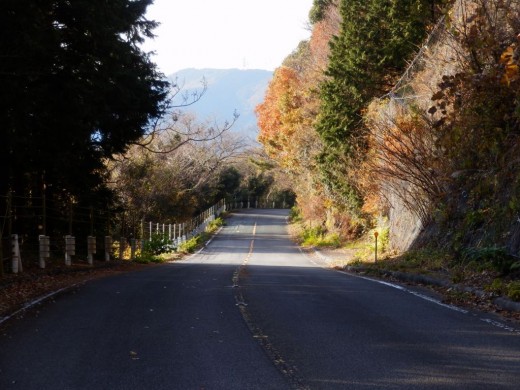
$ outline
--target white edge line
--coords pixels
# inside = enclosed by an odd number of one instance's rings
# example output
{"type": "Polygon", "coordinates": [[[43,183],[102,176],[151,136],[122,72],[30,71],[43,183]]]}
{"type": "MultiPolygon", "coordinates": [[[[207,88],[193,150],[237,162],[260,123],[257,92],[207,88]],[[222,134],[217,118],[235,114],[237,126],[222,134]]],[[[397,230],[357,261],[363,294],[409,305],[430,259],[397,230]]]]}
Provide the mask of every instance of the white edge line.
{"type": "MultiPolygon", "coordinates": [[[[422,299],[446,308],[464,314],[468,314],[470,311],[457,307],[457,306],[445,304],[438,300],[405,288],[402,286],[388,282],[370,278],[352,273],[347,272],[324,266],[316,262],[302,250],[301,246],[298,246],[299,251],[303,255],[313,264],[318,267],[335,271],[350,276],[361,278],[373,282],[385,285],[409,293],[422,299]]],[[[511,332],[520,333],[520,329],[514,328],[497,321],[486,318],[478,318],[482,321],[494,326],[511,332]]],[[[327,257],[323,255],[318,251],[314,252],[325,259],[327,257]]]]}
{"type": "Polygon", "coordinates": [[[509,326],[504,324],[504,323],[486,318],[480,318],[480,320],[494,326],[505,330],[511,332],[520,333],[520,330],[509,326]]]}
{"type": "Polygon", "coordinates": [[[64,291],[75,287],[79,285],[80,284],[73,284],[73,285],[65,287],[47,294],[39,297],[34,300],[31,301],[26,303],[19,309],[9,315],[5,317],[0,318],[0,325],[10,319],[22,312],[38,304],[47,299],[64,291]]]}
{"type": "Polygon", "coordinates": [[[468,312],[467,310],[451,305],[443,303],[438,300],[420,293],[413,291],[402,286],[392,283],[371,278],[342,271],[337,270],[337,272],[363,279],[369,281],[380,284],[400,290],[408,293],[418,297],[424,300],[434,303],[438,305],[460,313],[467,314],[468,312]]]}
{"type": "MultiPolygon", "coordinates": [[[[402,286],[398,285],[388,282],[370,278],[363,276],[350,273],[344,271],[336,270],[338,272],[355,277],[361,278],[370,281],[392,287],[411,294],[425,300],[454,311],[459,312],[463,314],[468,314],[469,311],[458,307],[453,305],[445,304],[438,300],[417,292],[408,289],[402,286]]],[[[510,332],[520,333],[520,329],[509,326],[504,323],[494,320],[487,318],[479,317],[480,322],[481,321],[510,332]]]]}
{"type": "MultiPolygon", "coordinates": [[[[209,240],[196,252],[188,256],[185,260],[188,260],[195,256],[199,255],[200,254],[205,250],[208,245],[212,242],[216,235],[220,233],[220,232],[223,228],[223,226],[221,226],[209,240]]],[[[169,263],[174,263],[177,261],[172,261],[169,263]]]]}
{"type": "MultiPolygon", "coordinates": [[[[0,325],[22,312],[38,304],[47,299],[64,291],[75,287],[80,284],[73,284],[73,285],[65,287],[44,295],[37,298],[36,299],[26,303],[19,309],[9,315],[4,317],[0,317],[0,325]]],[[[220,227],[217,231],[214,236],[209,239],[201,249],[192,255],[187,258],[190,258],[198,254],[204,250],[206,246],[210,244],[213,239],[224,227],[220,227]]]]}

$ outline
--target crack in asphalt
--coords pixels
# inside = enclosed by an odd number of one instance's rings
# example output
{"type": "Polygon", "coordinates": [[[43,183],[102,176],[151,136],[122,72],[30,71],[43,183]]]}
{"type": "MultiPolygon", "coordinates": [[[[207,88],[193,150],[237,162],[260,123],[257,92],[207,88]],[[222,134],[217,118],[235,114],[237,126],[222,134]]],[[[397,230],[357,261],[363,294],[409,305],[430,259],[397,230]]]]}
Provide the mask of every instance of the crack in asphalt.
{"type": "Polygon", "coordinates": [[[253,238],[250,244],[249,251],[242,264],[238,266],[233,275],[232,279],[236,304],[247,326],[253,337],[260,345],[270,360],[289,383],[292,389],[299,390],[308,390],[311,388],[305,382],[303,378],[298,372],[296,368],[288,364],[280,353],[270,341],[268,336],[264,334],[263,330],[257,325],[247,307],[248,304],[243,294],[244,287],[240,285],[240,279],[247,275],[246,268],[249,260],[252,255],[254,248],[254,237],[256,234],[256,222],[253,229],[253,238]]]}

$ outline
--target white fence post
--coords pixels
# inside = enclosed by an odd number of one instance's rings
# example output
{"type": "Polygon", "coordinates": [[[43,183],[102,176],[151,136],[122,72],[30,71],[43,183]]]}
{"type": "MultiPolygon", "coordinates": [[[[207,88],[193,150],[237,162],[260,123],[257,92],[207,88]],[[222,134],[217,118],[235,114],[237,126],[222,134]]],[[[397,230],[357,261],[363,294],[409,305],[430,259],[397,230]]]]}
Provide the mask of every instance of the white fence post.
{"type": "Polygon", "coordinates": [[[112,244],[112,237],[110,236],[105,236],[104,242],[105,244],[105,261],[110,261],[110,255],[112,244]]]}
{"type": "Polygon", "coordinates": [[[12,271],[15,275],[19,272],[23,272],[19,247],[18,235],[16,234],[12,234],[11,236],[12,252],[12,271]]]}
{"type": "Polygon", "coordinates": [[[72,262],[71,260],[71,256],[75,255],[75,237],[70,235],[66,235],[65,238],[65,265],[70,266],[72,262]]]}
{"type": "Polygon", "coordinates": [[[89,265],[93,265],[93,256],[96,252],[96,237],[94,236],[88,236],[87,239],[87,247],[88,259],[87,257],[88,263],[89,265]]]}
{"type": "Polygon", "coordinates": [[[50,256],[50,237],[48,236],[43,235],[39,235],[39,265],[41,269],[44,269],[46,265],[45,262],[45,258],[49,258],[50,256]]]}

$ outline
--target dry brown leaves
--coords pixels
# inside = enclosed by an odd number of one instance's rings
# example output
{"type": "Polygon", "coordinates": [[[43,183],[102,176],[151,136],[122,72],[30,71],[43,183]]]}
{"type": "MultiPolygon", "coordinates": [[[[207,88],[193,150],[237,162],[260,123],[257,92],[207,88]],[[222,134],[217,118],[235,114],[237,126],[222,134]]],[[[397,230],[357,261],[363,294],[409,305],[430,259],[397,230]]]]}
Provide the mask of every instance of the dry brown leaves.
{"type": "Polygon", "coordinates": [[[90,280],[112,275],[123,272],[129,272],[151,266],[132,263],[128,261],[116,261],[108,263],[95,263],[93,267],[83,263],[72,264],[68,267],[61,265],[52,265],[43,270],[41,269],[27,269],[23,273],[15,274],[7,274],[0,278],[0,318],[8,316],[21,308],[27,303],[53,292],[69,287],[85,283],[90,280]]]}

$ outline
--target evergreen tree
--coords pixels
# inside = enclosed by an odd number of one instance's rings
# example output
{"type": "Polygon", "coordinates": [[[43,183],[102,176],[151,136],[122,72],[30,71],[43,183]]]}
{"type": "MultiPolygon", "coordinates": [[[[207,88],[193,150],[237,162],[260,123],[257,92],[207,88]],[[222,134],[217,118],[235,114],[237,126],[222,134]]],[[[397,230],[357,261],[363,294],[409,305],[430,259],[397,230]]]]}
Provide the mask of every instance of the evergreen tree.
{"type": "Polygon", "coordinates": [[[51,0],[45,1],[23,0],[3,0],[0,5],[0,51],[3,58],[0,62],[0,129],[2,136],[0,147],[0,195],[5,195],[10,189],[20,196],[41,193],[43,179],[47,183],[49,192],[80,201],[93,196],[109,196],[104,188],[103,161],[125,150],[129,144],[138,140],[152,120],[161,114],[165,106],[168,84],[147,55],[138,46],[147,37],[151,37],[156,23],[145,19],[144,13],[153,0],[51,0]]]}
{"type": "Polygon", "coordinates": [[[364,127],[362,117],[363,110],[371,99],[384,93],[395,79],[390,76],[399,74],[406,64],[406,60],[424,37],[430,14],[429,0],[342,0],[340,4],[342,23],[340,34],[332,39],[330,61],[326,73],[327,79],[321,86],[321,110],[315,127],[324,142],[325,148],[318,160],[324,182],[332,195],[339,205],[352,211],[359,209],[360,201],[355,189],[355,185],[348,179],[350,165],[357,163],[351,159],[363,148],[364,127]]]}

